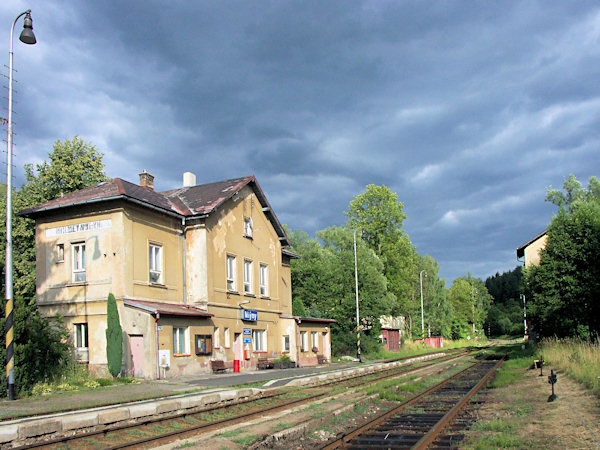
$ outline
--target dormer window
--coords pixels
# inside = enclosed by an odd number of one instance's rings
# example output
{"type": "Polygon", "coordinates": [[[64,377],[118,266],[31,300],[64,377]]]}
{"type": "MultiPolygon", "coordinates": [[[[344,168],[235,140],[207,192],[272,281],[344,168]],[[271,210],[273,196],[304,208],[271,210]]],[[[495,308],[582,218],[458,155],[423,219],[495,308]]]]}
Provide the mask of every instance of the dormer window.
{"type": "Polygon", "coordinates": [[[250,238],[252,238],[253,234],[253,223],[252,218],[248,217],[244,217],[244,236],[250,238]]]}

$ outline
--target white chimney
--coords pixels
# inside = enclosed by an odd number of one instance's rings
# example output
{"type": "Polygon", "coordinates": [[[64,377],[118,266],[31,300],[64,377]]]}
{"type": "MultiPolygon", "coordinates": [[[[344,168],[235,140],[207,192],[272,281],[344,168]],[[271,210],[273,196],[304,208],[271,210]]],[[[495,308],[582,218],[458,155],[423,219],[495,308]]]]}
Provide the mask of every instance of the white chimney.
{"type": "Polygon", "coordinates": [[[194,173],[190,172],[185,172],[183,175],[183,187],[192,187],[196,185],[196,176],[194,173]]]}

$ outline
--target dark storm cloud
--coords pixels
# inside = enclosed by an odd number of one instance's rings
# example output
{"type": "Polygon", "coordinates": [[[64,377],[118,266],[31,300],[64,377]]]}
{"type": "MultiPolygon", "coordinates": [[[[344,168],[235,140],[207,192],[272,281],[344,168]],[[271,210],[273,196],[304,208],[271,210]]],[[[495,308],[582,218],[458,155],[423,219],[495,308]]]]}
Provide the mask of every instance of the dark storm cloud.
{"type": "Polygon", "coordinates": [[[282,223],[310,232],[344,222],[348,202],[370,183],[388,185],[405,205],[405,228],[420,253],[428,253],[440,261],[441,275],[451,280],[468,272],[483,277],[515,267],[515,248],[545,229],[555,209],[544,201],[546,186],[560,187],[570,172],[584,182],[598,171],[598,147],[600,143],[600,9],[589,2],[349,2],[345,1],[271,2],[86,2],[62,1],[31,4],[13,0],[0,4],[0,21],[7,29],[20,11],[31,7],[39,43],[33,47],[18,45],[14,52],[18,78],[15,133],[17,180],[22,183],[22,164],[44,160],[54,141],[78,134],[104,151],[108,174],[135,181],[142,168],[154,173],[158,190],[178,187],[184,170],[196,172],[200,183],[255,173],[282,223]]]}

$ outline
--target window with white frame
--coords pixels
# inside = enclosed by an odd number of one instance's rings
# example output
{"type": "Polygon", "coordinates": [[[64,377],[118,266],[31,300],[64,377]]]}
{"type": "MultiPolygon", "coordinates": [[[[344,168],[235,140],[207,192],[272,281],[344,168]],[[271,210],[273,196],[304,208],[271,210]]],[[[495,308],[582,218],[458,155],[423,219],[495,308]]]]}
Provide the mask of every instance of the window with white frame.
{"type": "Polygon", "coordinates": [[[230,334],[230,329],[228,328],[224,328],[224,344],[225,348],[229,348],[231,347],[230,334]]]}
{"type": "Polygon", "coordinates": [[[253,350],[256,352],[265,352],[267,349],[266,335],[266,331],[264,330],[253,330],[253,350]]]}
{"type": "Polygon", "coordinates": [[[162,246],[155,244],[149,244],[149,279],[151,283],[162,283],[162,246]]]}
{"type": "Polygon", "coordinates": [[[247,293],[252,293],[252,271],[253,265],[252,261],[248,260],[244,260],[244,292],[247,293]]]}
{"type": "Polygon", "coordinates": [[[236,273],[236,260],[235,256],[227,255],[227,261],[226,265],[227,275],[227,290],[232,291],[236,291],[236,283],[235,279],[236,273]]]}
{"type": "Polygon", "coordinates": [[[88,329],[88,323],[74,323],[74,337],[73,341],[75,349],[76,359],[79,361],[89,361],[88,329]]]}
{"type": "Polygon", "coordinates": [[[215,349],[220,347],[220,329],[219,327],[215,327],[214,333],[214,337],[213,341],[215,349]]]}
{"type": "Polygon", "coordinates": [[[305,331],[301,331],[300,333],[300,337],[301,351],[304,352],[308,351],[308,343],[307,332],[305,331]]]}
{"type": "Polygon", "coordinates": [[[187,327],[173,327],[173,354],[188,354],[187,347],[187,341],[186,337],[187,333],[187,327]]]}
{"type": "Polygon", "coordinates": [[[86,243],[82,242],[72,244],[72,262],[73,282],[86,282],[86,257],[85,244],[86,243]]]}
{"type": "Polygon", "coordinates": [[[283,338],[283,343],[282,348],[284,352],[289,352],[290,348],[290,340],[289,335],[285,335],[281,338],[283,338]]]}
{"type": "Polygon", "coordinates": [[[313,332],[315,331],[311,332],[311,349],[318,349],[318,332],[313,332]]]}
{"type": "Polygon", "coordinates": [[[253,234],[253,223],[252,218],[248,217],[244,217],[244,236],[250,238],[252,238],[253,234]]]}
{"type": "Polygon", "coordinates": [[[268,294],[268,266],[264,264],[260,264],[260,281],[259,285],[260,293],[261,296],[267,296],[268,294]]]}
{"type": "Polygon", "coordinates": [[[74,344],[77,349],[83,348],[88,348],[88,323],[74,323],[74,344]]]}

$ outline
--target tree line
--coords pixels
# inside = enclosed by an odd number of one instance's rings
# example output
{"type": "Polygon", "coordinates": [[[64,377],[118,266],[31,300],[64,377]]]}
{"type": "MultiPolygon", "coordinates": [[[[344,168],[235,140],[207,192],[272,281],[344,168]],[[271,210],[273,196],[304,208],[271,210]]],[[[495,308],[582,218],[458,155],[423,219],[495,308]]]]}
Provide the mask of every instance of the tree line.
{"type": "MultiPolygon", "coordinates": [[[[50,380],[61,372],[72,360],[73,345],[70,341],[70,334],[60,323],[61,317],[47,318],[39,315],[36,300],[35,221],[13,214],[12,229],[13,255],[15,374],[15,384],[19,395],[28,392],[36,383],[50,380]]],[[[34,166],[30,164],[25,165],[25,183],[18,189],[13,190],[13,210],[17,212],[53,199],[57,197],[98,183],[107,179],[101,153],[92,145],[75,136],[72,140],[56,141],[48,160],[34,166]]],[[[0,227],[0,268],[4,275],[5,271],[6,228],[0,227]]],[[[5,301],[0,303],[0,335],[4,340],[6,323],[5,314],[5,301]]],[[[0,185],[1,198],[0,203],[0,215],[6,218],[6,185],[0,185]]],[[[0,397],[6,396],[6,370],[0,370],[0,397]]],[[[4,366],[6,359],[6,349],[3,344],[0,348],[0,365],[4,366]]],[[[5,286],[2,282],[1,296],[5,299],[5,286]]]]}
{"type": "Polygon", "coordinates": [[[540,251],[540,265],[525,268],[525,282],[523,289],[527,296],[531,318],[532,331],[541,336],[573,337],[597,340],[600,333],[600,181],[594,177],[590,177],[587,189],[582,187],[573,174],[563,182],[563,191],[547,188],[546,200],[558,206],[558,212],[552,219],[546,231],[547,241],[545,248],[540,251]]]}
{"type": "Polygon", "coordinates": [[[406,336],[413,338],[432,335],[453,338],[473,337],[481,334],[491,299],[486,287],[480,279],[468,275],[455,279],[450,289],[446,288],[444,279],[439,278],[439,264],[432,256],[419,254],[402,227],[406,216],[396,194],[386,186],[368,185],[364,192],[354,197],[345,213],[347,220],[345,226],[333,226],[317,231],[314,238],[300,230],[287,230],[294,250],[301,258],[292,261],[292,287],[294,315],[333,318],[337,322],[332,326],[333,332],[332,348],[335,355],[356,352],[356,316],[354,243],[356,239],[356,259],[358,267],[358,280],[361,344],[365,352],[376,351],[380,345],[381,324],[379,318],[385,316],[404,317],[406,336]],[[421,283],[423,291],[423,305],[424,325],[421,320],[421,283]]]}

